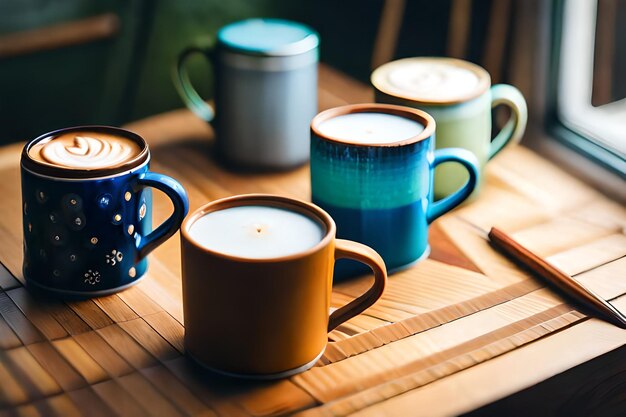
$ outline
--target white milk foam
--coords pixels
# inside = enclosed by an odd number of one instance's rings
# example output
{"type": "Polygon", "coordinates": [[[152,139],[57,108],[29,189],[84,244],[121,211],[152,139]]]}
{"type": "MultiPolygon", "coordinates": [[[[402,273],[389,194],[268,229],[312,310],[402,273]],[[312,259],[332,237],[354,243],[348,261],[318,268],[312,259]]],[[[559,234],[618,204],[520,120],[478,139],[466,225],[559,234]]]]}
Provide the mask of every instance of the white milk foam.
{"type": "Polygon", "coordinates": [[[291,210],[267,206],[236,206],[208,213],[196,220],[189,229],[189,234],[194,241],[204,248],[224,254],[252,259],[263,259],[287,256],[303,252],[313,247],[323,239],[325,231],[318,223],[309,217],[291,210]]]}
{"type": "Polygon", "coordinates": [[[322,134],[331,138],[341,140],[362,144],[385,144],[397,142],[409,139],[418,135],[424,130],[424,126],[420,123],[408,118],[386,113],[363,112],[361,113],[351,113],[338,116],[322,121],[317,127],[318,131],[322,134]]]}
{"type": "Polygon", "coordinates": [[[479,87],[480,80],[476,73],[466,68],[443,62],[425,61],[412,61],[394,67],[387,75],[387,81],[393,88],[407,93],[414,97],[424,101],[441,101],[452,100],[470,95],[479,87]]]}

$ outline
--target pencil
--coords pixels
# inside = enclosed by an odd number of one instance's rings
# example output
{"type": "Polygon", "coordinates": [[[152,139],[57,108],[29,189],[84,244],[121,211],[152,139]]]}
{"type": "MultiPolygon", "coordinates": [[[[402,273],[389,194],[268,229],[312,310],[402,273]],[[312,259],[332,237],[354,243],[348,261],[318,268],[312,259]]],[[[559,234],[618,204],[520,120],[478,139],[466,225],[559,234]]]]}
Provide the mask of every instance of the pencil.
{"type": "Polygon", "coordinates": [[[488,233],[462,217],[456,216],[461,220],[484,233],[492,246],[527,268],[543,279],[546,283],[555,288],[566,297],[593,311],[600,317],[622,328],[626,328],[626,316],[618,310],[610,303],[589,289],[561,270],[519,243],[510,236],[498,228],[492,227],[488,233]]]}

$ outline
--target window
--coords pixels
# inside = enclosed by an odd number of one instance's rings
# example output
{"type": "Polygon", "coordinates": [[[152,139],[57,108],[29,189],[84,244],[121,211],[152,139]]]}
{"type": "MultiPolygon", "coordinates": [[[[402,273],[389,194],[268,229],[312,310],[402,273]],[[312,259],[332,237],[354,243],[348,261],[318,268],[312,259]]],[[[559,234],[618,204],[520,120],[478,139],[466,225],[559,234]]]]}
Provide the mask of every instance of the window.
{"type": "Polygon", "coordinates": [[[557,0],[554,7],[553,38],[550,92],[551,114],[549,126],[554,134],[567,144],[616,172],[621,178],[626,178],[626,0],[557,0]]]}

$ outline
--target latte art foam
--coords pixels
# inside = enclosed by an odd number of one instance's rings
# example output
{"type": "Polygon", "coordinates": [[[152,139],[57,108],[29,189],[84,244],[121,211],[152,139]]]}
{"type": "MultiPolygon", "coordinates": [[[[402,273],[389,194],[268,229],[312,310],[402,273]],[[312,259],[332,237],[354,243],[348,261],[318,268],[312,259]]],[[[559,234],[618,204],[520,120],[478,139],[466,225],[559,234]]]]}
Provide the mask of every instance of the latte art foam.
{"type": "Polygon", "coordinates": [[[465,61],[449,58],[407,58],[384,64],[372,73],[372,82],[377,89],[393,96],[402,97],[426,103],[443,103],[461,101],[477,96],[488,89],[490,82],[488,73],[478,66],[465,61]]]}
{"type": "Polygon", "coordinates": [[[74,131],[55,137],[46,138],[36,144],[29,150],[28,154],[32,159],[59,167],[71,169],[90,169],[109,168],[119,166],[137,157],[141,151],[140,146],[131,139],[99,132],[86,132],[74,131]]]}

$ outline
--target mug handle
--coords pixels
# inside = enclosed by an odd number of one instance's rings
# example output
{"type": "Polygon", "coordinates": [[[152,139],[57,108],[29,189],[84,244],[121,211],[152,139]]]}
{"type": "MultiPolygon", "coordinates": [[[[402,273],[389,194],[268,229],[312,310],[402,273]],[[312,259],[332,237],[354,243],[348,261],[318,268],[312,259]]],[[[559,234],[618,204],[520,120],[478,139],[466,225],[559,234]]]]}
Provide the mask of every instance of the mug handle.
{"type": "Polygon", "coordinates": [[[174,234],[179,228],[188,212],[189,206],[187,193],[179,182],[168,176],[162,174],[151,172],[146,172],[138,175],[138,185],[145,187],[153,187],[163,192],[169,197],[173,204],[174,209],[172,215],[160,225],[146,236],[139,236],[136,242],[138,251],[137,260],[143,259],[144,257],[174,234]]]}
{"type": "Polygon", "coordinates": [[[489,150],[488,159],[492,158],[504,148],[509,143],[513,144],[519,142],[523,134],[526,127],[528,115],[527,114],[527,104],[521,92],[516,88],[510,85],[504,84],[498,84],[491,87],[491,105],[492,109],[500,105],[508,106],[511,110],[511,117],[500,131],[491,142],[489,150]]]}
{"type": "Polygon", "coordinates": [[[437,165],[446,162],[457,162],[464,166],[470,175],[468,181],[455,192],[436,202],[431,202],[426,213],[427,223],[429,224],[442,215],[453,209],[465,200],[473,191],[476,185],[478,177],[478,162],[473,153],[461,148],[447,148],[436,150],[434,154],[434,161],[431,167],[433,171],[437,165]]]}
{"type": "Polygon", "coordinates": [[[181,98],[187,107],[195,113],[199,117],[208,123],[212,121],[215,114],[213,108],[202,99],[191,83],[185,63],[189,57],[195,54],[200,54],[206,58],[214,69],[215,67],[215,49],[213,45],[194,45],[185,49],[179,54],[173,75],[173,82],[181,98]]]}
{"type": "Polygon", "coordinates": [[[377,252],[365,245],[352,241],[340,239],[336,239],[335,254],[335,259],[351,259],[368,265],[372,270],[374,274],[374,284],[362,295],[336,310],[329,316],[328,333],[344,322],[359,314],[375,303],[382,295],[387,282],[387,271],[383,260],[377,252]]]}

